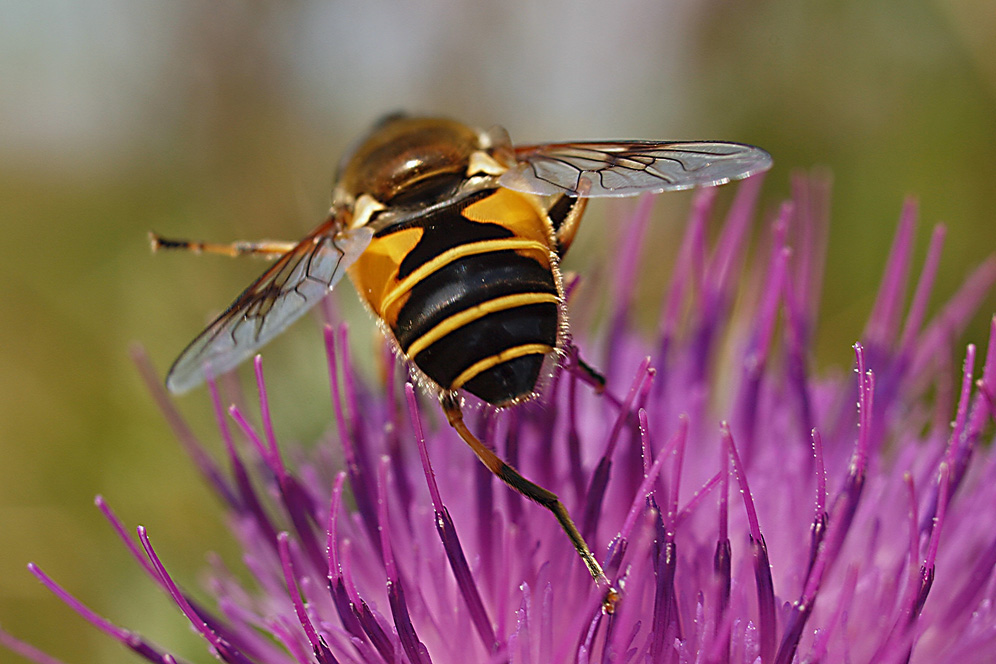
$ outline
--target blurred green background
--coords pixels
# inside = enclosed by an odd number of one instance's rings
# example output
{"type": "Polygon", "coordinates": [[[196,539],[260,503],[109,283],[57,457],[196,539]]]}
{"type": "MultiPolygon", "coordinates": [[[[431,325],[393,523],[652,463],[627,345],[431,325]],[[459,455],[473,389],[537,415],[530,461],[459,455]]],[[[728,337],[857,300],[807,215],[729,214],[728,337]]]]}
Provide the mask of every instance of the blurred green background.
{"type": "MultiPolygon", "coordinates": [[[[976,0],[683,2],[668,0],[601,2],[321,2],[0,0],[0,274],[5,288],[0,326],[0,625],[71,663],[137,661],[120,646],[88,627],[38,585],[23,566],[32,559],[101,613],[198,662],[212,661],[165,598],[142,576],[91,503],[101,492],[129,525],[145,524],[172,572],[194,589],[208,549],[238,560],[216,505],[153,407],[128,357],[129,343],[142,342],[161,372],[203,324],[263,268],[259,262],[149,253],[146,231],[214,240],[270,237],[293,240],[319,221],[329,201],[329,184],[341,152],[380,115],[398,109],[444,114],[478,125],[503,124],[519,142],[591,138],[709,138],[759,143],[776,157],[764,191],[768,210],[787,194],[790,173],[822,164],[834,173],[833,222],[816,362],[846,368],[868,312],[903,198],[914,192],[922,203],[918,259],[934,222],[950,228],[933,310],[992,249],[996,192],[996,14],[991,3],[976,0]]],[[[305,323],[268,348],[266,358],[279,435],[285,440],[313,438],[329,421],[319,328],[305,323]]],[[[595,203],[569,269],[602,260],[607,204],[595,203]]],[[[675,194],[661,199],[653,238],[664,244],[689,206],[689,194],[675,194]]],[[[217,448],[203,391],[179,400],[197,430],[217,448]]],[[[368,345],[373,325],[358,315],[352,332],[358,346],[368,345]]],[[[982,343],[991,299],[966,337],[982,343]]],[[[659,298],[663,274],[642,285],[648,297],[659,298]]],[[[359,308],[346,288],[338,299],[353,316],[359,308]]],[[[0,661],[22,662],[3,651],[0,661]]]]}

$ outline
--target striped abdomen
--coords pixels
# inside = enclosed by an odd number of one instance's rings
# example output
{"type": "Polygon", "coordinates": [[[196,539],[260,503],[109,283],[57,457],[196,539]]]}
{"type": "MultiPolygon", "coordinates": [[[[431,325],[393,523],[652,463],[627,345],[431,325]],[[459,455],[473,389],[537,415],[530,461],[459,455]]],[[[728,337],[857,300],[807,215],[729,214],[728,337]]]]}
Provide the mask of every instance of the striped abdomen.
{"type": "Polygon", "coordinates": [[[463,389],[492,404],[499,405],[533,394],[545,358],[557,347],[560,324],[560,289],[554,271],[549,225],[536,205],[524,195],[502,189],[483,191],[442,210],[381,230],[349,273],[369,304],[391,329],[401,350],[424,374],[445,390],[463,389]]]}

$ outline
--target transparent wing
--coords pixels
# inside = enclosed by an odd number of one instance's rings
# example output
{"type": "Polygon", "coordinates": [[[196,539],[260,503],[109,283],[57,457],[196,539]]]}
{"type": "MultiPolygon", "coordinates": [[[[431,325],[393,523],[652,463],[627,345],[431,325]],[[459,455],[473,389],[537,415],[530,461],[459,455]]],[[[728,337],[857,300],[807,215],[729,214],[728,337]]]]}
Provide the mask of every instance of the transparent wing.
{"type": "Polygon", "coordinates": [[[680,142],[629,141],[613,142],[561,143],[515,147],[518,164],[499,177],[499,184],[510,189],[541,195],[567,194],[584,197],[617,197],[718,185],[743,178],[769,169],[772,163],[770,155],[762,149],[744,144],[704,141],[680,142]]]}
{"type": "Polygon", "coordinates": [[[169,371],[166,381],[167,387],[174,393],[184,392],[205,381],[206,372],[217,375],[231,370],[284,330],[328,294],[371,241],[372,230],[365,228],[335,233],[336,219],[329,219],[282,257],[243,293],[182,352],[169,371]]]}

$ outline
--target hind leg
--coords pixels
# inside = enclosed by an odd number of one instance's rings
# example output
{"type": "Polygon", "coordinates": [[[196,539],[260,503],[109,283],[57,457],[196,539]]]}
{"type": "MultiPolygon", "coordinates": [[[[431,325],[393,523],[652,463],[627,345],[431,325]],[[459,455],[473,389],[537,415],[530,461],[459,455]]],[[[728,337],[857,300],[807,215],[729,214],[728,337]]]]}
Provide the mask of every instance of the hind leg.
{"type": "Polygon", "coordinates": [[[464,422],[459,397],[455,392],[448,392],[441,395],[440,402],[449,423],[469,446],[488,469],[508,486],[533,501],[550,510],[571,541],[595,582],[599,587],[604,589],[603,608],[607,613],[612,613],[619,598],[619,593],[612,585],[571,518],[567,510],[554,493],[526,479],[514,468],[505,462],[475,436],[470,431],[464,422]]]}

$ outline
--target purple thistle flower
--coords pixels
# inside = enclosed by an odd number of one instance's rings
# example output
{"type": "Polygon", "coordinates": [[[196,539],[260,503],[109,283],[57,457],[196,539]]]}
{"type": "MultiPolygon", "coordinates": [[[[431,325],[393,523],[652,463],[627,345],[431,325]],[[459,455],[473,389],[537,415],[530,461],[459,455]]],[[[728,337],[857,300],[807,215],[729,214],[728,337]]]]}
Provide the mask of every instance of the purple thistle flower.
{"type": "MultiPolygon", "coordinates": [[[[283,449],[274,436],[260,360],[256,361],[259,424],[210,385],[228,468],[214,462],[179,417],[143,357],[139,367],[173,428],[228,510],[255,584],[246,588],[219,563],[210,574],[215,606],[200,605],[171,577],[142,527],[136,542],[100,497],[96,503],[142,567],[178,606],[218,660],[235,664],[519,662],[705,663],[878,662],[990,662],[996,649],[996,528],[996,454],[987,442],[996,368],[996,318],[980,373],[974,345],[967,347],[959,387],[951,387],[950,345],[996,278],[996,260],[983,263],[935,318],[926,321],[926,305],[940,255],[944,231],[936,230],[904,318],[916,206],[906,203],[873,313],[855,353],[856,375],[812,377],[809,359],[822,275],[829,192],[824,181],[796,179],[793,198],[775,217],[759,264],[746,269],[746,239],[761,182],[757,177],[742,184],[714,248],[707,249],[705,227],[715,199],[711,189],[698,193],[663,306],[658,340],[650,344],[631,330],[629,300],[650,205],[639,204],[619,264],[604,356],[590,358],[607,373],[608,395],[598,396],[586,384],[572,348],[539,402],[498,413],[478,408],[470,427],[525,475],[559,494],[623,595],[613,615],[602,612],[601,595],[551,515],[501,485],[462,444],[435,407],[389,371],[385,386],[364,384],[350,366],[344,326],[325,328],[332,407],[345,467],[334,467],[327,444],[310,451],[283,449]]],[[[99,617],[32,565],[31,572],[85,618],[150,662],[179,662],[167,651],[99,617]]],[[[0,643],[42,664],[55,660],[0,632],[0,643]]],[[[597,345],[582,339],[577,346],[593,356],[597,345]]]]}

